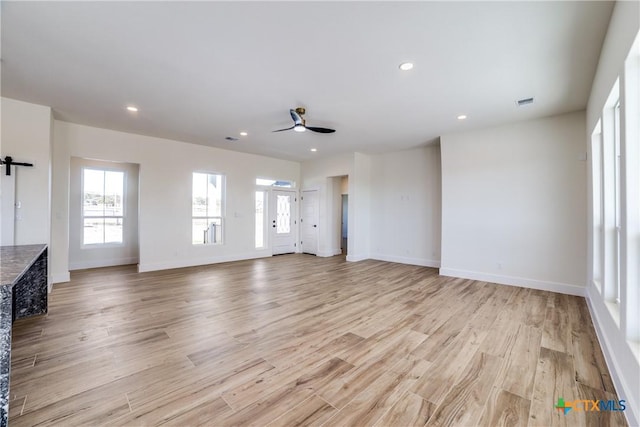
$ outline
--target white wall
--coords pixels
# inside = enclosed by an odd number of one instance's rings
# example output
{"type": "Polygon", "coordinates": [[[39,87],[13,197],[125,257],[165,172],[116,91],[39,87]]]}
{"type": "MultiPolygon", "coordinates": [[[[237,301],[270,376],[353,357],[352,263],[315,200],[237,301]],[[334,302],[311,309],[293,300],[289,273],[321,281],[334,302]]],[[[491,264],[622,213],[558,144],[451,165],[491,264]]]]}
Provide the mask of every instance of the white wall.
{"type": "MultiPolygon", "coordinates": [[[[298,163],[169,140],[126,133],[55,121],[54,126],[54,144],[55,148],[54,181],[55,216],[67,221],[69,216],[68,208],[69,194],[64,189],[69,187],[69,156],[120,162],[136,163],[140,165],[139,232],[140,251],[139,271],[146,271],[211,263],[271,255],[269,250],[255,250],[254,245],[254,210],[255,180],[256,176],[271,176],[299,182],[300,167],[298,163]],[[211,171],[225,174],[227,189],[224,245],[191,245],[191,184],[193,171],[211,171]]],[[[68,254],[61,249],[68,246],[68,237],[57,232],[52,245],[58,258],[54,260],[57,277],[64,277],[68,272],[68,254]]]]}
{"type": "Polygon", "coordinates": [[[585,143],[586,137],[584,111],[547,118],[517,123],[478,131],[441,136],[442,171],[442,263],[441,274],[583,295],[586,278],[586,223],[587,219],[585,143]]]}
{"type": "MultiPolygon", "coordinates": [[[[12,173],[16,178],[15,202],[20,204],[20,208],[16,209],[15,236],[15,245],[49,243],[50,239],[50,207],[49,202],[50,196],[51,126],[51,108],[6,98],[1,98],[1,119],[2,123],[0,157],[11,156],[15,162],[33,163],[34,167],[12,166],[12,173]]],[[[2,201],[2,217],[13,215],[13,207],[2,201]]],[[[5,166],[0,169],[1,180],[5,178],[5,166]]]]}
{"type": "Polygon", "coordinates": [[[350,176],[349,183],[349,224],[348,251],[347,260],[356,261],[370,258],[371,208],[371,180],[372,166],[371,156],[360,153],[354,153],[354,161],[353,172],[350,176]]]}
{"type": "Polygon", "coordinates": [[[302,166],[302,189],[318,189],[320,202],[319,241],[319,255],[328,256],[339,253],[339,246],[335,240],[335,222],[341,219],[333,217],[338,211],[335,205],[340,203],[338,195],[341,192],[334,177],[348,176],[349,195],[348,230],[348,240],[347,261],[357,261],[369,258],[370,232],[370,200],[371,156],[359,153],[351,153],[335,157],[305,162],[302,166]]]}
{"type": "Polygon", "coordinates": [[[69,239],[69,269],[74,270],[119,265],[138,264],[139,260],[138,225],[139,175],[139,164],[112,162],[106,162],[72,157],[70,162],[69,239]],[[99,245],[83,246],[82,187],[82,175],[84,167],[91,167],[99,169],[122,171],[125,175],[123,243],[119,245],[99,245]]]}
{"type": "Polygon", "coordinates": [[[338,156],[317,160],[308,161],[303,163],[301,168],[302,176],[301,190],[318,190],[319,208],[318,256],[331,256],[341,252],[335,252],[334,220],[335,211],[334,206],[335,202],[334,187],[334,177],[349,175],[353,172],[353,154],[346,154],[338,156]]]}
{"type": "Polygon", "coordinates": [[[55,137],[56,129],[55,120],[52,127],[54,134],[52,140],[52,170],[51,231],[50,272],[53,283],[66,282],[70,280],[69,265],[69,201],[70,179],[70,160],[69,147],[66,140],[55,137]]]}
{"type": "Polygon", "coordinates": [[[441,225],[441,190],[440,147],[437,145],[415,149],[372,156],[371,193],[371,257],[375,259],[434,267],[440,267],[441,225]]]}
{"type": "MultiPolygon", "coordinates": [[[[591,281],[587,288],[587,296],[590,310],[618,395],[627,400],[627,409],[625,413],[630,425],[640,425],[640,364],[633,352],[624,332],[617,324],[595,285],[591,281]]],[[[620,1],[615,5],[601,53],[587,107],[586,133],[591,135],[602,112],[603,107],[616,79],[624,76],[624,62],[634,40],[640,29],[640,3],[620,1]]],[[[628,287],[636,292],[627,303],[631,310],[636,311],[640,303],[638,295],[638,284],[636,283],[628,287]]],[[[589,232],[589,247],[592,252],[593,221],[590,215],[588,228],[589,232]]],[[[590,252],[588,268],[589,278],[593,273],[593,257],[590,252]]],[[[587,212],[593,212],[592,199],[587,212]]],[[[585,139],[586,147],[591,148],[591,144],[585,139]]]]}

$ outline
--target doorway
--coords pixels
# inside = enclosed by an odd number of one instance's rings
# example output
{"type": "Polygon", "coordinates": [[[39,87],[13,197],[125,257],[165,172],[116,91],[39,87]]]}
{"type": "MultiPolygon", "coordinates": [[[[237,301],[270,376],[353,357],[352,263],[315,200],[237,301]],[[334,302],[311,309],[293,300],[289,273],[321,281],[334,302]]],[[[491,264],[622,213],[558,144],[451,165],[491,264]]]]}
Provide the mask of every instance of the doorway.
{"type": "Polygon", "coordinates": [[[343,255],[347,255],[348,241],[348,194],[342,194],[341,221],[341,250],[343,255]]]}
{"type": "Polygon", "coordinates": [[[301,193],[301,216],[300,220],[301,240],[301,252],[314,255],[317,255],[318,249],[318,239],[319,205],[318,190],[308,190],[301,193]]]}
{"type": "Polygon", "coordinates": [[[271,193],[270,214],[272,251],[272,255],[277,255],[289,253],[294,253],[296,250],[296,238],[295,229],[297,224],[296,217],[296,209],[297,199],[295,191],[283,190],[273,190],[271,193]]]}

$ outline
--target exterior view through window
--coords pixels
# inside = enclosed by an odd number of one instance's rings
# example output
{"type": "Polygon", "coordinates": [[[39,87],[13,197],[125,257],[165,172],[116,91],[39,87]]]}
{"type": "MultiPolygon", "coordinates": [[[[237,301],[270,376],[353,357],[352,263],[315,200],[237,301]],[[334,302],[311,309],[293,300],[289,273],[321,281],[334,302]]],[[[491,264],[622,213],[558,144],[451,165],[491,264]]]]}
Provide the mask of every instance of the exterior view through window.
{"type": "Polygon", "coordinates": [[[224,176],[219,174],[199,173],[195,172],[193,176],[192,199],[192,244],[223,244],[223,212],[224,190],[224,176]]]}
{"type": "Polygon", "coordinates": [[[83,245],[123,244],[124,198],[124,172],[84,168],[82,184],[83,210],[83,245]]]}

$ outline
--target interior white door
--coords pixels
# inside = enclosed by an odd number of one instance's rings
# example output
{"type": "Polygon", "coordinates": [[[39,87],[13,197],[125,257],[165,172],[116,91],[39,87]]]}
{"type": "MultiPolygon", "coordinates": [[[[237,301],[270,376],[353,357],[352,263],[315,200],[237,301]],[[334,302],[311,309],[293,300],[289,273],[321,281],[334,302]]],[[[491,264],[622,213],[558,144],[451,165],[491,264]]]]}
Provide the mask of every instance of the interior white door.
{"type": "Polygon", "coordinates": [[[297,225],[296,216],[296,205],[297,199],[295,191],[281,190],[273,190],[271,194],[270,212],[272,252],[274,255],[296,252],[296,229],[297,225]]]}
{"type": "Polygon", "coordinates": [[[319,207],[318,190],[311,190],[309,191],[303,191],[301,195],[301,222],[300,226],[301,236],[301,251],[305,253],[317,255],[318,249],[318,224],[319,214],[318,216],[319,207]]]}
{"type": "Polygon", "coordinates": [[[8,176],[5,174],[5,170],[3,167],[0,171],[0,181],[1,185],[0,192],[0,209],[1,213],[0,232],[0,241],[3,246],[10,246],[15,244],[14,234],[15,226],[15,218],[16,214],[15,209],[15,191],[16,187],[15,176],[17,173],[16,168],[12,168],[12,174],[8,176]]]}

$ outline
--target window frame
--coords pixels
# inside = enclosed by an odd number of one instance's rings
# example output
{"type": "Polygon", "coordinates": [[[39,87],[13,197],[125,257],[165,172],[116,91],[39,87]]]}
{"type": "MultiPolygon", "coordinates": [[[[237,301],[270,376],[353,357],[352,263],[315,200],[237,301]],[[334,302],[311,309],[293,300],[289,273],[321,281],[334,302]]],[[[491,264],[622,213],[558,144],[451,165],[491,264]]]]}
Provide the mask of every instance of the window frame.
{"type": "MultiPolygon", "coordinates": [[[[92,166],[81,166],[81,173],[80,196],[81,199],[80,206],[80,223],[82,228],[80,235],[80,249],[86,249],[115,248],[127,246],[126,240],[125,225],[127,214],[128,205],[127,200],[127,185],[128,175],[126,170],[115,168],[92,166]],[[107,172],[114,172],[123,174],[122,185],[122,215],[85,216],[84,207],[85,185],[85,170],[101,171],[105,177],[107,172]],[[103,230],[103,243],[85,243],[85,219],[92,219],[121,219],[122,223],[122,240],[119,242],[104,242],[104,227],[103,230]]],[[[104,189],[106,182],[106,178],[103,183],[103,198],[105,195],[104,189]]]]}
{"type": "MultiPolygon", "coordinates": [[[[225,245],[225,234],[226,188],[226,175],[219,172],[197,170],[192,172],[191,177],[191,242],[192,246],[218,246],[225,245]],[[198,216],[193,214],[194,198],[194,179],[196,174],[203,174],[207,176],[219,176],[221,180],[220,203],[220,216],[214,215],[198,216]],[[218,219],[220,223],[220,242],[206,242],[198,243],[194,242],[194,220],[207,220],[208,223],[210,219],[218,219]]],[[[207,199],[207,214],[209,207],[209,202],[207,199]]]]}

